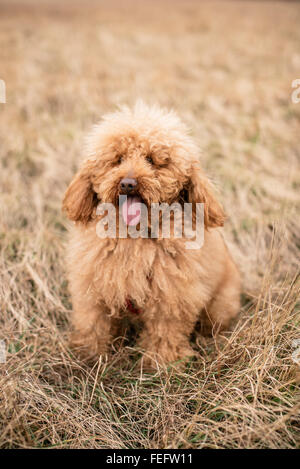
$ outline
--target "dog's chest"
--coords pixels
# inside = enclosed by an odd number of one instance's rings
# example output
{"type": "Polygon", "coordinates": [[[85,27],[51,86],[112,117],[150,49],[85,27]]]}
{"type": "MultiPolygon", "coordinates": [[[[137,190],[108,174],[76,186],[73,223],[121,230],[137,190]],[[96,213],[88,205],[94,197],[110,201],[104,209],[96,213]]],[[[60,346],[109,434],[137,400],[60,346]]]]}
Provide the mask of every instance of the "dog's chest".
{"type": "Polygon", "coordinates": [[[108,305],[117,304],[121,305],[126,303],[130,298],[134,304],[140,305],[144,303],[149,295],[151,290],[151,282],[155,265],[158,261],[156,248],[152,240],[144,239],[139,240],[123,239],[116,242],[114,248],[109,248],[105,254],[102,249],[99,254],[99,258],[95,264],[94,279],[94,288],[100,293],[104,300],[108,305]]]}
{"type": "Polygon", "coordinates": [[[99,295],[99,299],[105,302],[109,308],[116,310],[124,308],[127,304],[127,309],[142,310],[149,301],[158,302],[171,298],[173,302],[178,300],[192,287],[193,277],[189,278],[187,274],[191,268],[185,251],[183,256],[173,245],[163,244],[150,239],[123,239],[115,241],[114,245],[106,245],[102,247],[95,265],[93,286],[99,295]]]}

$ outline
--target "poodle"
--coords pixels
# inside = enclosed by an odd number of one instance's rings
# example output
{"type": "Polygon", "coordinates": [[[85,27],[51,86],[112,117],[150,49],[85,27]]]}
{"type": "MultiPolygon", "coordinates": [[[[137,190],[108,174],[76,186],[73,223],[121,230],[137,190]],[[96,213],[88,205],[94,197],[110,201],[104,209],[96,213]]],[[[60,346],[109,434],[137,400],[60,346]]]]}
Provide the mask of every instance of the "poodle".
{"type": "MultiPolygon", "coordinates": [[[[68,187],[63,200],[63,208],[67,215],[74,223],[71,228],[67,254],[67,266],[69,285],[73,303],[71,344],[86,358],[98,359],[101,354],[108,353],[110,344],[121,332],[122,319],[128,317],[142,327],[137,343],[143,352],[144,367],[151,367],[159,363],[165,364],[181,361],[195,354],[190,342],[190,337],[199,321],[210,328],[213,333],[228,327],[230,320],[236,316],[240,307],[240,274],[228,251],[219,227],[223,226],[225,217],[224,210],[216,198],[212,185],[199,164],[199,151],[189,134],[188,130],[174,112],[139,102],[132,108],[122,107],[117,111],[106,115],[93,129],[86,141],[85,150],[86,159],[68,187]],[[176,236],[173,229],[166,238],[160,229],[157,237],[144,236],[120,236],[120,219],[128,231],[131,224],[129,209],[142,203],[149,208],[153,204],[191,204],[194,227],[196,206],[202,204],[204,241],[199,249],[187,249],[185,236],[176,236]],[[96,227],[106,214],[98,210],[100,204],[111,205],[121,212],[121,216],[116,217],[116,236],[100,236],[96,227]],[[120,196],[126,197],[122,206],[120,196]]],[[[142,223],[137,211],[132,216],[136,218],[135,229],[142,223]]],[[[152,216],[148,216],[150,230],[152,216]]]]}

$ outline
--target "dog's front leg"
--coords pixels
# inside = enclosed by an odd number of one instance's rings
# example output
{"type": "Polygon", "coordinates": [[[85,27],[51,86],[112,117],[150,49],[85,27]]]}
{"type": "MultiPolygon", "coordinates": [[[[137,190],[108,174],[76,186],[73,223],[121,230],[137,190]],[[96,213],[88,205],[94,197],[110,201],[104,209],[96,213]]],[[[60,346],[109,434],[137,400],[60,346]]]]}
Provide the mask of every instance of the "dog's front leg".
{"type": "Polygon", "coordinates": [[[189,341],[190,336],[194,329],[197,318],[192,318],[183,312],[182,316],[179,311],[175,316],[169,312],[159,310],[154,314],[144,317],[144,328],[140,337],[139,346],[144,350],[144,355],[142,360],[144,368],[156,368],[157,364],[167,364],[177,362],[192,356],[196,354],[191,347],[189,341]]]}
{"type": "Polygon", "coordinates": [[[100,355],[107,353],[109,344],[111,341],[111,320],[107,308],[103,305],[95,304],[88,300],[83,303],[82,298],[74,298],[73,294],[73,313],[72,317],[73,331],[70,340],[70,344],[80,356],[82,358],[93,361],[97,360],[100,355]]]}

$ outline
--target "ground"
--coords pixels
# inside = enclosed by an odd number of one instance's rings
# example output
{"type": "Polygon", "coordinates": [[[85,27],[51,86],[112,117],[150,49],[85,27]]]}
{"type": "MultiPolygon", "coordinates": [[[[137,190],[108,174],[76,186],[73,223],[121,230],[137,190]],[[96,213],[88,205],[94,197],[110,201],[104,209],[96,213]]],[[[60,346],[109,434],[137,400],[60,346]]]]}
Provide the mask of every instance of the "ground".
{"type": "Polygon", "coordinates": [[[300,77],[300,6],[297,2],[229,1],[130,1],[125,2],[2,0],[0,8],[0,78],[6,82],[6,104],[0,104],[0,201],[0,292],[1,324],[0,339],[4,340],[7,351],[6,363],[0,364],[0,446],[4,448],[295,448],[300,446],[299,389],[300,370],[295,340],[300,339],[299,288],[299,157],[300,104],[291,102],[292,81],[300,77]],[[132,104],[138,97],[174,108],[189,125],[202,150],[201,162],[216,183],[228,215],[224,233],[243,276],[242,310],[231,330],[214,340],[197,334],[192,340],[199,357],[180,371],[168,369],[142,375],[134,369],[140,354],[131,341],[108,362],[104,358],[92,369],[80,362],[68,349],[67,336],[71,305],[66,282],[64,255],[68,223],[61,211],[62,196],[82,156],[83,136],[104,112],[114,110],[118,103],[132,104]]]}

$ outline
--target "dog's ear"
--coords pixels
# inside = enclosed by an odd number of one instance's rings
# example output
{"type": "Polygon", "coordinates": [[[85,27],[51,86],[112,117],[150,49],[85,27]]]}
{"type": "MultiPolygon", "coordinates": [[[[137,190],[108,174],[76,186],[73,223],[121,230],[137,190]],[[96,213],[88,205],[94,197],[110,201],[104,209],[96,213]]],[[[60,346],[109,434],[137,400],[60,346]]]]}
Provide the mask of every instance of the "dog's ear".
{"type": "Polygon", "coordinates": [[[98,202],[97,195],[93,189],[91,177],[93,166],[93,162],[88,160],[84,164],[74,177],[69,186],[65,194],[63,201],[63,210],[66,211],[68,218],[74,221],[80,221],[85,224],[91,219],[94,208],[96,207],[98,202]]]}
{"type": "Polygon", "coordinates": [[[225,214],[221,205],[215,197],[212,185],[205,175],[198,162],[195,162],[191,168],[190,176],[188,184],[186,188],[187,201],[193,204],[200,203],[204,203],[204,222],[206,228],[224,226],[225,214]]]}

